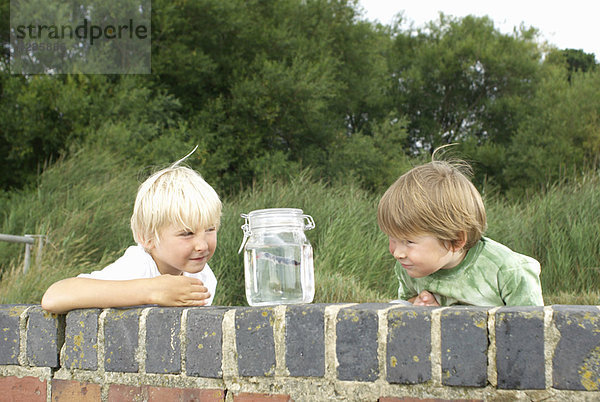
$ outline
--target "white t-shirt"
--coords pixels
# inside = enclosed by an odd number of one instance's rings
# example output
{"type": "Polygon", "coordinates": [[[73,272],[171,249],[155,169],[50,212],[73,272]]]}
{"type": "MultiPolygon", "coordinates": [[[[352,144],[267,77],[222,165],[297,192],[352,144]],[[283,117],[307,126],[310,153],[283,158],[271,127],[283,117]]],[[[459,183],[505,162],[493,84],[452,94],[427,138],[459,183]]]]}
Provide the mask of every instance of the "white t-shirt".
{"type": "MultiPolygon", "coordinates": [[[[120,258],[100,271],[94,271],[88,274],[81,274],[77,277],[105,280],[127,280],[149,278],[153,278],[161,275],[156,264],[151,255],[146,252],[142,246],[137,245],[135,246],[130,246],[120,258]]],[[[216,291],[217,279],[207,263],[201,272],[193,274],[184,272],[184,276],[200,279],[210,294],[210,298],[206,300],[206,305],[211,305],[216,291]]]]}

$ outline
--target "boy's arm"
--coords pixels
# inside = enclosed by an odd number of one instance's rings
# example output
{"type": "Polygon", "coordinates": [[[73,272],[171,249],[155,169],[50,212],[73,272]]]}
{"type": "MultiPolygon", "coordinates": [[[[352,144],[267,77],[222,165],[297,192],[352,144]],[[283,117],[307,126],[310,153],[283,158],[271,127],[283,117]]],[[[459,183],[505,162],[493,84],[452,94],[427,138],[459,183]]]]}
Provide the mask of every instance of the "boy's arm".
{"type": "Polygon", "coordinates": [[[64,313],[77,308],[98,308],[121,307],[149,304],[157,304],[163,306],[203,306],[210,295],[201,280],[185,276],[161,275],[153,278],[126,280],[103,280],[77,277],[64,279],[51,285],[45,293],[42,299],[42,308],[53,313],[64,313]]]}
{"type": "Polygon", "coordinates": [[[512,266],[499,272],[498,279],[500,287],[501,296],[506,306],[543,306],[544,304],[540,280],[539,276],[540,270],[539,262],[530,257],[526,257],[526,262],[519,266],[512,266]]]}

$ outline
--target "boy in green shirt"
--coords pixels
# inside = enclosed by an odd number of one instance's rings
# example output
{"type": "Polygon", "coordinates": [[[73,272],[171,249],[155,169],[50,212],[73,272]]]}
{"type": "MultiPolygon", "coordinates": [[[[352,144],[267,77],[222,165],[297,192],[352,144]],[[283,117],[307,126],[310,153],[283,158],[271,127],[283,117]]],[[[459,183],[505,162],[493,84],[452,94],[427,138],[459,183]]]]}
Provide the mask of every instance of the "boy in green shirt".
{"type": "Polygon", "coordinates": [[[535,259],[515,252],[501,244],[482,236],[486,228],[486,214],[481,195],[462,171],[470,168],[465,163],[457,162],[434,161],[414,168],[399,178],[384,194],[378,206],[378,222],[381,229],[389,237],[389,250],[396,260],[395,270],[399,281],[398,297],[415,305],[428,306],[445,306],[460,304],[483,306],[524,305],[543,306],[543,301],[539,276],[541,266],[535,259]]]}

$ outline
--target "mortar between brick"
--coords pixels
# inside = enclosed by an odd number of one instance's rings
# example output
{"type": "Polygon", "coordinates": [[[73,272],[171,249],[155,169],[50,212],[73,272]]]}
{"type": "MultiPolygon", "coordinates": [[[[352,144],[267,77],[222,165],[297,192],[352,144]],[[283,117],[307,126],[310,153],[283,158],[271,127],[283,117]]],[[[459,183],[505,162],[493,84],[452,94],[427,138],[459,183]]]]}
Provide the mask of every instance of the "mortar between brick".
{"type": "Polygon", "coordinates": [[[146,360],[147,356],[146,345],[147,327],[146,326],[147,318],[152,308],[145,308],[140,315],[139,324],[138,343],[138,347],[136,355],[136,359],[138,360],[139,368],[139,373],[146,373],[146,360]]]}
{"type": "Polygon", "coordinates": [[[545,380],[548,387],[553,383],[552,374],[552,369],[554,352],[560,339],[560,333],[553,323],[553,312],[551,307],[544,307],[544,339],[545,347],[544,352],[545,356],[545,380]]]}
{"type": "Polygon", "coordinates": [[[496,354],[497,354],[496,347],[496,337],[495,322],[496,312],[500,307],[491,308],[487,313],[488,337],[489,341],[488,352],[488,366],[487,364],[488,371],[487,375],[488,383],[494,387],[497,387],[497,381],[496,354]]]}
{"type": "Polygon", "coordinates": [[[436,386],[442,386],[442,366],[441,345],[442,341],[441,328],[441,316],[443,311],[447,309],[447,308],[436,308],[432,310],[431,319],[431,377],[432,383],[436,386]]]}
{"type": "Polygon", "coordinates": [[[97,352],[98,366],[98,370],[101,374],[105,372],[105,320],[110,310],[111,309],[105,309],[99,314],[98,323],[98,345],[97,352]]]}
{"type": "Polygon", "coordinates": [[[20,365],[27,366],[27,323],[29,316],[29,312],[34,306],[29,306],[23,310],[23,311],[19,316],[19,354],[17,358],[20,365]]]}
{"type": "Polygon", "coordinates": [[[181,369],[181,373],[185,373],[187,376],[187,360],[186,356],[187,344],[188,344],[187,339],[187,329],[188,313],[189,309],[184,309],[181,316],[180,337],[180,351],[181,369]]]}
{"type": "Polygon", "coordinates": [[[394,306],[390,306],[390,308],[380,310],[377,312],[378,318],[378,338],[380,341],[377,348],[378,360],[379,377],[377,381],[387,378],[386,352],[387,354],[387,340],[388,332],[387,317],[388,311],[394,306]]]}
{"type": "MultiPolygon", "coordinates": [[[[98,321],[98,346],[97,350],[98,370],[98,374],[104,376],[105,370],[105,319],[111,309],[105,309],[99,314],[98,321]]],[[[108,394],[109,386],[103,381],[100,388],[100,392],[102,401],[108,401],[108,394]]]]}
{"type": "Polygon", "coordinates": [[[228,389],[239,390],[239,384],[234,380],[239,376],[237,364],[237,350],[235,336],[235,308],[226,312],[225,313],[222,322],[222,330],[223,336],[222,343],[222,364],[223,378],[228,389]]]}
{"type": "Polygon", "coordinates": [[[287,376],[290,374],[286,366],[286,361],[285,354],[286,356],[285,335],[285,322],[286,306],[282,305],[274,308],[274,324],[273,329],[275,353],[276,364],[275,371],[275,376],[287,376]]]}

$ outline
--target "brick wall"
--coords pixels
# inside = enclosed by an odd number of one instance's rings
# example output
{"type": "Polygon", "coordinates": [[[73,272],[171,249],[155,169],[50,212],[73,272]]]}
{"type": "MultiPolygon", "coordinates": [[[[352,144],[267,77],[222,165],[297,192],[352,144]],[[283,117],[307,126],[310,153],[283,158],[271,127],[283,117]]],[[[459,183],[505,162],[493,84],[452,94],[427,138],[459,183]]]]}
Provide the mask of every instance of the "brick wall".
{"type": "Polygon", "coordinates": [[[600,400],[600,309],[595,306],[569,306],[502,308],[453,307],[449,308],[404,307],[391,304],[312,304],[263,308],[248,307],[91,309],[73,311],[66,315],[49,315],[37,305],[0,305],[0,401],[291,401],[348,400],[352,401],[455,400],[600,400]]]}

